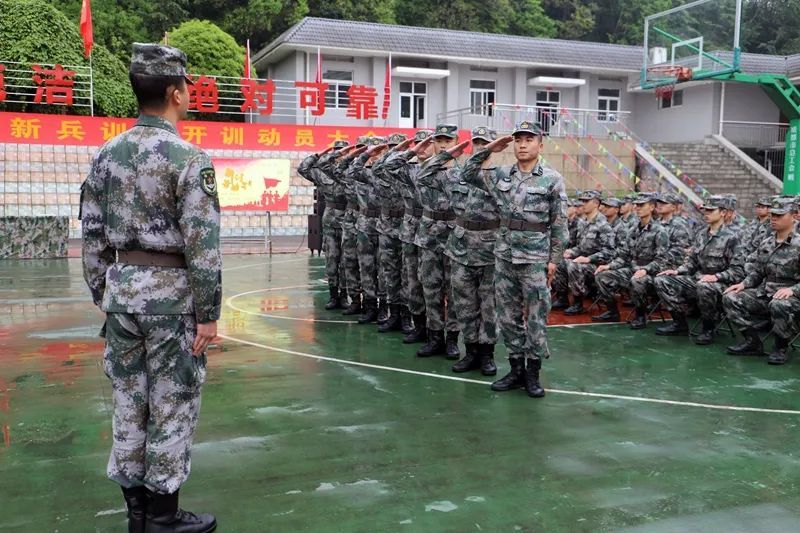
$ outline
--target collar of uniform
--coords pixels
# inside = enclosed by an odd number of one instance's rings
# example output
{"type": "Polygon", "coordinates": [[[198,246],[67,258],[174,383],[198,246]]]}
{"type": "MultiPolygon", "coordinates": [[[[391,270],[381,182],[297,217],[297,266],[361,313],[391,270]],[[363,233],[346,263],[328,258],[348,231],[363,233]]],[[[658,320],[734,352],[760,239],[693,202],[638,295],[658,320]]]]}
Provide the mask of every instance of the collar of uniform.
{"type": "Polygon", "coordinates": [[[159,128],[168,131],[177,135],[177,130],[173,124],[161,117],[149,115],[140,115],[136,122],[136,126],[142,126],[159,128]]]}
{"type": "MultiPolygon", "coordinates": [[[[537,161],[537,163],[530,173],[530,175],[534,175],[541,176],[543,173],[543,168],[541,164],[541,161],[537,161]]],[[[515,163],[512,167],[510,174],[517,173],[521,175],[526,175],[519,168],[518,163],[515,163]]]]}

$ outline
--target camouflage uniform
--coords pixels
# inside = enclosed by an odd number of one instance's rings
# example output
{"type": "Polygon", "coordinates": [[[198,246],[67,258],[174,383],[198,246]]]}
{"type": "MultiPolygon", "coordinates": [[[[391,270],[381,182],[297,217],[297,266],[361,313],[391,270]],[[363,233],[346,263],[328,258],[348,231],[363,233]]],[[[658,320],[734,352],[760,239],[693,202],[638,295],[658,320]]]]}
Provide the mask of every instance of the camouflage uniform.
{"type": "Polygon", "coordinates": [[[703,319],[707,321],[717,321],[722,307],[722,293],[727,286],[740,281],[743,277],[743,270],[741,262],[735,256],[738,246],[738,239],[730,229],[723,226],[713,235],[709,229],[698,235],[697,241],[681,266],[677,268],[677,276],[660,276],[655,278],[656,291],[670,313],[683,313],[688,301],[696,299],[703,319]],[[715,274],[719,280],[715,283],[699,283],[701,276],[715,274]]]}
{"type": "Polygon", "coordinates": [[[458,181],[457,166],[447,169],[442,168],[443,155],[439,154],[431,159],[416,177],[415,183],[424,209],[414,243],[420,248],[419,278],[422,284],[425,296],[427,325],[429,332],[440,332],[446,329],[449,332],[458,332],[456,310],[453,305],[446,306],[445,301],[452,302],[451,271],[451,260],[444,254],[446,242],[454,226],[455,215],[452,210],[445,189],[451,181],[458,181]]]}
{"type": "MultiPolygon", "coordinates": [[[[624,289],[630,289],[632,299],[637,309],[643,309],[647,307],[648,290],[652,287],[653,276],[664,270],[664,266],[668,263],[669,253],[669,236],[663,226],[655,220],[650,220],[648,224],[643,227],[640,221],[638,226],[628,232],[627,240],[616,244],[618,255],[609,265],[610,269],[600,273],[596,277],[596,282],[606,304],[613,305],[615,294],[624,289]],[[635,280],[631,278],[635,272],[643,268],[648,275],[635,280]]],[[[644,203],[651,200],[650,196],[641,194],[636,203],[644,203]]]]}
{"type": "Polygon", "coordinates": [[[354,157],[345,157],[334,166],[332,176],[343,186],[346,200],[346,207],[341,221],[342,231],[342,258],[341,262],[343,266],[345,284],[349,298],[356,307],[360,304],[362,292],[358,248],[358,232],[356,225],[359,210],[358,197],[355,182],[346,176],[347,170],[354,160],[354,157]]]}
{"type": "Polygon", "coordinates": [[[496,302],[499,312],[499,324],[510,359],[528,358],[534,360],[549,357],[546,333],[546,322],[550,307],[550,294],[547,284],[547,263],[559,263],[568,239],[566,212],[567,199],[563,179],[560,174],[538,162],[530,175],[520,172],[517,165],[492,168],[482,171],[481,166],[491,153],[487,151],[481,151],[469,158],[461,174],[464,181],[491,194],[497,203],[501,218],[495,249],[495,288],[496,302]]]}
{"type": "MultiPolygon", "coordinates": [[[[577,302],[588,293],[588,285],[594,278],[594,272],[599,265],[606,264],[614,259],[614,233],[605,216],[598,212],[594,219],[585,221],[578,235],[576,245],[567,249],[571,254],[571,260],[563,259],[559,262],[553,282],[553,292],[560,294],[569,291],[575,295],[577,302]],[[591,261],[587,264],[575,263],[572,259],[586,256],[591,261]]],[[[601,197],[597,191],[587,191],[580,198],[589,200],[601,197]]]]}
{"type": "MultiPolygon", "coordinates": [[[[568,220],[568,227],[569,239],[567,245],[570,248],[577,246],[579,240],[579,236],[586,225],[586,220],[582,217],[576,215],[572,219],[568,220]]],[[[573,201],[576,205],[583,205],[577,201],[573,201]]]]}
{"type": "Polygon", "coordinates": [[[339,278],[340,265],[341,261],[342,223],[346,206],[346,199],[344,187],[332,177],[333,171],[332,165],[335,152],[322,155],[312,154],[303,160],[297,170],[298,174],[315,185],[324,197],[325,205],[322,221],[324,244],[324,249],[326,256],[326,274],[331,290],[337,292],[334,296],[338,296],[338,289],[345,285],[344,280],[339,278]]]}
{"type": "Polygon", "coordinates": [[[109,141],[96,154],[81,193],[84,275],[94,301],[107,315],[104,368],[112,383],[114,404],[113,445],[108,467],[108,476],[126,488],[142,485],[157,493],[170,494],[178,490],[189,474],[191,444],[198,418],[201,386],[205,380],[206,355],[195,357],[191,351],[198,323],[217,321],[221,310],[221,260],[219,246],[220,213],[213,166],[208,154],[181,139],[174,126],[163,118],[141,115],[134,127],[109,141]],[[185,267],[144,266],[144,261],[126,260],[131,251],[145,252],[180,263],[185,261],[185,267]]]}

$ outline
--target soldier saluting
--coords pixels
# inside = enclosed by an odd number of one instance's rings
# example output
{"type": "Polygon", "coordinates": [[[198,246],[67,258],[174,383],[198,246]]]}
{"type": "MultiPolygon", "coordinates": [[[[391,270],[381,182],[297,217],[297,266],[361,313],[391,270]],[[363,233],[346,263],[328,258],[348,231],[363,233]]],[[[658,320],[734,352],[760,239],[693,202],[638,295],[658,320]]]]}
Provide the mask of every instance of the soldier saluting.
{"type": "Polygon", "coordinates": [[[463,181],[490,193],[498,205],[501,220],[495,247],[495,293],[499,324],[509,356],[511,372],[491,385],[493,390],[504,391],[524,387],[530,397],[541,397],[546,394],[539,381],[542,358],[549,357],[546,335],[546,322],[550,307],[550,293],[548,288],[561,258],[567,241],[566,208],[567,199],[563,177],[552,169],[543,165],[540,156],[543,145],[542,131],[537,124],[525,121],[516,125],[512,135],[495,140],[467,160],[461,174],[463,181]],[[513,141],[516,161],[515,165],[482,169],[483,162],[493,153],[502,152],[513,141]]]}
{"type": "Polygon", "coordinates": [[[187,59],[182,51],[166,46],[138,43],[134,45],[129,77],[141,111],[135,126],[105,144],[94,157],[90,171],[82,187],[83,268],[94,302],[106,313],[104,369],[112,383],[114,408],[112,449],[107,469],[109,478],[121,485],[126,500],[130,532],[210,532],[216,528],[216,519],[210,514],[197,515],[178,509],[178,491],[189,475],[191,445],[199,414],[201,388],[206,376],[206,347],[216,335],[221,301],[220,215],[214,169],[208,154],[180,138],[175,125],[186,116],[190,100],[185,71],[187,59]]]}

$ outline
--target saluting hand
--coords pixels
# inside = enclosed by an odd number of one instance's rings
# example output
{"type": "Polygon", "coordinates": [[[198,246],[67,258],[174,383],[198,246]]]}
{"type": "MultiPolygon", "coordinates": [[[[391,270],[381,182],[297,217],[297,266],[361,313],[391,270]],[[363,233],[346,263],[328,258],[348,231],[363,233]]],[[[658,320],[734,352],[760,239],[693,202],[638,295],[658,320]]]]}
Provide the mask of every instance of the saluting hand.
{"type": "Polygon", "coordinates": [[[468,140],[463,142],[462,142],[451,148],[447,150],[448,153],[451,157],[456,158],[462,155],[467,147],[472,143],[468,140]]]}
{"type": "Polygon", "coordinates": [[[388,148],[388,144],[382,144],[371,147],[367,150],[367,154],[371,157],[377,156],[381,154],[388,148]]]}
{"type": "Polygon", "coordinates": [[[217,321],[207,322],[208,323],[197,324],[197,332],[193,346],[193,353],[196,357],[202,355],[206,350],[209,344],[217,335],[217,321]]]}
{"type": "Polygon", "coordinates": [[[396,150],[399,152],[407,150],[411,145],[414,141],[414,137],[411,137],[402,142],[396,146],[396,150]]]}
{"type": "Polygon", "coordinates": [[[433,141],[433,135],[427,137],[422,141],[416,144],[411,151],[417,155],[423,154],[433,141]]]}
{"type": "Polygon", "coordinates": [[[497,139],[488,144],[485,148],[490,151],[496,153],[502,152],[510,143],[514,141],[514,136],[508,135],[497,139]]]}

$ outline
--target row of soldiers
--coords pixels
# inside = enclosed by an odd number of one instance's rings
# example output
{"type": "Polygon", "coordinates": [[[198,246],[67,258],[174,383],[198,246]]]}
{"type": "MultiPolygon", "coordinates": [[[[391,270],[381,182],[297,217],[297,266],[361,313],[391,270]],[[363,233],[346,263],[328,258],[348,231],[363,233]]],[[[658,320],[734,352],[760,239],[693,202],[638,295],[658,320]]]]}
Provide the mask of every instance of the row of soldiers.
{"type": "Polygon", "coordinates": [[[563,177],[540,161],[543,138],[539,125],[521,121],[510,136],[498,138],[497,132],[487,127],[474,128],[470,140],[459,143],[456,125],[440,124],[433,130],[419,130],[411,139],[400,133],[383,138],[362,136],[353,147],[341,141],[320,154],[311,155],[300,164],[297,173],[314,183],[324,196],[323,234],[330,299],[325,307],[330,310],[346,306],[343,315],[360,314],[359,324],[379,323],[378,332],[404,331],[403,343],[425,343],[416,352],[419,357],[442,355],[457,362],[451,367],[454,372],[480,371],[485,376],[497,375],[494,354],[499,324],[509,357],[511,372],[491,385],[497,391],[524,388],[530,397],[545,396],[539,380],[542,359],[549,356],[546,338],[546,322],[550,307],[549,286],[567,243],[566,196],[563,177]],[[493,156],[513,144],[516,164],[495,166],[493,156]],[[471,144],[473,154],[462,164],[457,160],[471,144]],[[459,336],[463,336],[465,354],[459,353],[459,336]]]}
{"type": "Polygon", "coordinates": [[[583,301],[594,289],[597,302],[608,310],[591,318],[594,322],[621,321],[617,296],[622,292],[629,294],[636,313],[629,326],[633,329],[645,329],[648,315],[661,305],[671,313],[672,322],[655,330],[657,335],[688,335],[690,330],[687,317],[691,309],[700,315],[700,329],[694,340],[699,345],[709,345],[726,319],[742,332],[744,341],[727,349],[730,355],[763,355],[764,349],[758,330],[770,327],[776,341],[768,359],[769,364],[780,365],[787,362],[790,343],[800,330],[796,316],[800,306],[800,239],[797,235],[797,222],[800,217],[797,197],[763,197],[755,203],[756,218],[745,226],[736,211],[735,195],[711,195],[701,207],[704,221],[693,226],[682,215],[682,201],[677,194],[642,193],[622,199],[602,198],[598,191],[587,191],[570,203],[569,221],[571,241],[555,277],[553,307],[571,315],[583,313],[583,301]],[[570,306],[569,292],[574,300],[570,306]]]}

